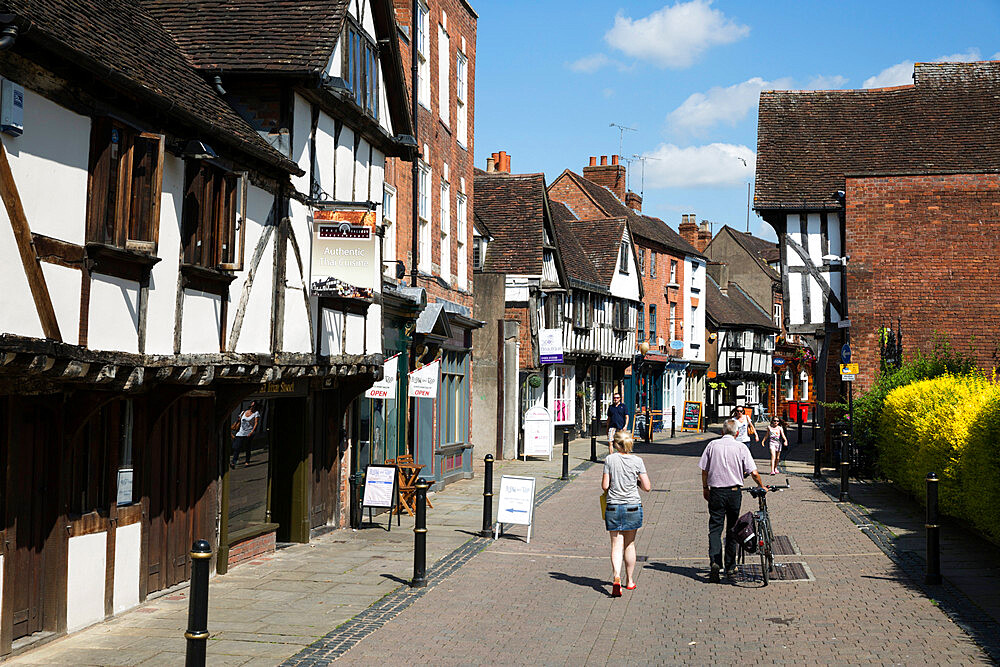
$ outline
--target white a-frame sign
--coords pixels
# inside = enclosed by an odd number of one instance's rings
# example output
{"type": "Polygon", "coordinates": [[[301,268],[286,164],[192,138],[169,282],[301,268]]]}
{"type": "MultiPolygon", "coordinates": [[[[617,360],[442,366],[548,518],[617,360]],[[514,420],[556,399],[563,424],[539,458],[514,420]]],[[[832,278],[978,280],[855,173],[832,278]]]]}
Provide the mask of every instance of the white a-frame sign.
{"type": "Polygon", "coordinates": [[[535,485],[535,477],[528,477],[504,475],[501,477],[497,519],[495,526],[495,540],[503,531],[503,524],[527,525],[527,543],[530,543],[532,528],[535,485]]]}

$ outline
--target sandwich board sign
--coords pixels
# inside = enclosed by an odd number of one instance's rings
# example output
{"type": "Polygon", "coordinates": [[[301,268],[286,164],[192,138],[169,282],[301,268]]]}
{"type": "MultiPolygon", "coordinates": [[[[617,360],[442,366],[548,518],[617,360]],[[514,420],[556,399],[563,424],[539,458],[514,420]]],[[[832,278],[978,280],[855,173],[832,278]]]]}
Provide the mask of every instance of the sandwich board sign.
{"type": "Polygon", "coordinates": [[[530,543],[532,525],[535,487],[535,477],[502,475],[501,477],[497,518],[494,531],[494,536],[496,540],[503,531],[503,524],[520,525],[527,525],[527,543],[530,543]]]}
{"type": "MultiPolygon", "coordinates": [[[[369,508],[369,520],[371,521],[372,509],[376,508],[383,509],[394,509],[397,503],[398,491],[398,477],[396,465],[370,465],[366,468],[362,504],[362,513],[365,507],[369,508]]],[[[390,510],[388,526],[388,530],[391,530],[391,512],[390,510]]]]}
{"type": "Polygon", "coordinates": [[[696,432],[701,430],[701,416],[702,402],[696,401],[685,401],[683,406],[682,423],[682,431],[694,431],[696,432]]]}
{"type": "Polygon", "coordinates": [[[547,456],[551,462],[552,451],[554,440],[554,423],[549,410],[541,406],[537,406],[526,411],[523,422],[523,432],[524,436],[522,457],[526,461],[527,456],[547,456]]]}

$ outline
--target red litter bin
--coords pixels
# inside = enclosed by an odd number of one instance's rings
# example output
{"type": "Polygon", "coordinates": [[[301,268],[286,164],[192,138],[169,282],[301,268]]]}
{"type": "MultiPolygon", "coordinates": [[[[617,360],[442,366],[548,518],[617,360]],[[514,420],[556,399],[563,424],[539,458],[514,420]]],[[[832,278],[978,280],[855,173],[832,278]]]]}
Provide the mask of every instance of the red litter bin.
{"type": "Polygon", "coordinates": [[[806,402],[799,402],[798,406],[802,421],[804,423],[809,421],[809,411],[810,405],[806,402]]]}
{"type": "Polygon", "coordinates": [[[797,420],[799,408],[799,401],[787,401],[787,421],[794,424],[797,420]]]}

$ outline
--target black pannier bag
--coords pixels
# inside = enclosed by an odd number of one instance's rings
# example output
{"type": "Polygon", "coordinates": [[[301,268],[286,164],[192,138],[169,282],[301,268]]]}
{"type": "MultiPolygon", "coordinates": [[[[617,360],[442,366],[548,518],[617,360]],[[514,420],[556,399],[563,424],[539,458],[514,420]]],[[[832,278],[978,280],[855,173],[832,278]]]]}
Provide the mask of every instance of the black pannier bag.
{"type": "Polygon", "coordinates": [[[755,553],[757,549],[757,537],[755,533],[753,516],[752,512],[747,512],[738,518],[730,532],[730,539],[735,539],[747,553],[755,553]]]}

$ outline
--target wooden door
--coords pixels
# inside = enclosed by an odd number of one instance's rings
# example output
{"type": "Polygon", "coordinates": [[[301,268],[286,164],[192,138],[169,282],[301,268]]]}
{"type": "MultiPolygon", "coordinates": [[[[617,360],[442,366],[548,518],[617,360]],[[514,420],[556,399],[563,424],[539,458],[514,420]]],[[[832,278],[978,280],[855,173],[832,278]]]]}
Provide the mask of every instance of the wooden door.
{"type": "Polygon", "coordinates": [[[45,540],[51,526],[46,516],[45,483],[48,448],[55,446],[54,433],[55,417],[38,400],[10,398],[10,403],[0,400],[0,423],[6,462],[6,490],[5,571],[3,597],[3,613],[12,620],[12,640],[43,630],[43,613],[45,540]]]}
{"type": "Polygon", "coordinates": [[[330,392],[324,392],[314,396],[311,409],[313,433],[312,470],[312,479],[310,499],[310,528],[324,527],[331,519],[336,523],[340,512],[339,483],[341,471],[340,465],[342,405],[340,400],[330,392]]]}
{"type": "Polygon", "coordinates": [[[146,455],[144,480],[147,487],[149,502],[148,578],[147,594],[164,589],[190,579],[190,550],[194,540],[205,539],[214,545],[213,504],[208,501],[218,465],[218,440],[215,433],[213,411],[214,399],[210,397],[186,398],[178,400],[166,410],[152,430],[146,455]]]}

